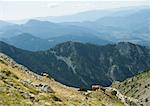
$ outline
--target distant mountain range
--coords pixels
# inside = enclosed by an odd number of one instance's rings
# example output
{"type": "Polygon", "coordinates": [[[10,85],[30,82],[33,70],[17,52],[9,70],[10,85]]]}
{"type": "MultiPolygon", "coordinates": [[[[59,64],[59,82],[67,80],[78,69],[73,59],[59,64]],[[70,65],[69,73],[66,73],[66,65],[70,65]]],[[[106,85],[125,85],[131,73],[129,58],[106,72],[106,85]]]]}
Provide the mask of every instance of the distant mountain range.
{"type": "Polygon", "coordinates": [[[0,28],[0,33],[1,31],[0,37],[2,38],[6,38],[15,36],[22,33],[29,33],[37,37],[48,39],[48,38],[55,37],[72,34],[77,36],[80,35],[84,36],[89,35],[91,35],[92,36],[97,34],[97,32],[93,31],[90,29],[78,26],[72,25],[63,25],[59,23],[52,23],[47,21],[43,21],[35,20],[31,19],[33,20],[29,20],[27,23],[20,25],[13,25],[5,27],[0,28]]]}
{"type": "Polygon", "coordinates": [[[0,42],[0,48],[1,46],[0,52],[4,53],[9,56],[16,60],[18,63],[22,64],[35,72],[41,74],[39,73],[45,72],[58,81],[64,84],[71,86],[79,87],[82,86],[88,88],[93,84],[100,84],[104,86],[108,86],[109,85],[114,81],[118,80],[121,81],[133,76],[137,74],[143,70],[150,68],[150,48],[148,47],[137,45],[131,43],[125,42],[127,43],[123,42],[116,44],[112,44],[101,46],[89,44],[85,44],[74,42],[68,42],[60,44],[46,51],[32,52],[19,49],[7,44],[3,42],[0,42]]]}
{"type": "MultiPolygon", "coordinates": [[[[15,24],[11,24],[7,22],[1,21],[0,30],[0,37],[1,41],[10,41],[6,43],[8,43],[18,47],[21,47],[16,44],[12,43],[9,42],[18,42],[18,36],[24,34],[22,33],[27,33],[42,40],[39,42],[43,42],[43,39],[45,39],[46,45],[41,46],[35,49],[32,47],[36,47],[36,45],[34,45],[29,48],[28,49],[28,45],[23,45],[25,46],[20,48],[24,49],[29,50],[44,50],[48,48],[47,43],[51,47],[55,46],[57,44],[62,43],[66,41],[76,41],[84,43],[85,42],[97,44],[104,44],[122,42],[122,41],[136,43],[134,44],[139,44],[143,45],[150,46],[150,38],[149,36],[150,32],[149,28],[150,24],[149,25],[150,17],[150,12],[149,8],[144,7],[146,8],[136,9],[137,8],[126,9],[118,11],[111,13],[108,12],[109,15],[101,15],[106,12],[102,12],[97,10],[79,14],[83,17],[89,14],[96,14],[92,16],[97,16],[97,18],[92,20],[79,22],[77,21],[73,21],[57,23],[46,21],[42,21],[33,19],[28,21],[27,23],[19,25],[15,24]],[[48,42],[49,40],[50,44],[48,42]]],[[[31,45],[32,44],[36,44],[35,42],[30,40],[31,45]]],[[[20,41],[22,41],[25,39],[20,37],[20,41]]]]}
{"type": "Polygon", "coordinates": [[[44,39],[37,37],[34,36],[30,34],[26,33],[22,33],[22,34],[12,37],[8,38],[2,38],[1,40],[8,43],[9,44],[13,45],[14,46],[25,50],[34,51],[46,50],[51,48],[55,46],[60,43],[62,43],[68,41],[75,41],[85,43],[90,43],[102,45],[110,43],[112,43],[112,42],[105,40],[98,38],[100,37],[87,35],[85,36],[87,37],[83,36],[70,35],[72,34],[68,35],[66,35],[58,37],[48,38],[50,39],[44,39]]]}
{"type": "MultiPolygon", "coordinates": [[[[55,16],[39,17],[38,17],[33,18],[39,20],[44,21],[48,21],[56,23],[69,22],[77,22],[90,21],[94,21],[96,20],[104,17],[113,15],[118,16],[122,16],[129,15],[138,11],[142,9],[144,9],[149,8],[149,7],[145,5],[146,6],[142,5],[144,6],[138,6],[126,7],[111,9],[105,9],[107,10],[103,9],[99,10],[100,9],[95,10],[91,10],[77,13],[69,15],[59,16],[55,16]]],[[[31,19],[25,19],[23,20],[10,21],[12,22],[21,24],[22,22],[22,24],[28,21],[29,20],[31,19]]]]}
{"type": "Polygon", "coordinates": [[[150,33],[150,28],[149,30],[150,22],[149,24],[150,18],[150,10],[148,9],[143,9],[138,11],[131,13],[133,14],[127,14],[125,15],[120,13],[119,17],[118,14],[112,14],[114,15],[104,17],[97,20],[93,22],[85,22],[67,23],[65,24],[70,24],[84,27],[98,31],[102,35],[98,35],[102,38],[107,40],[111,39],[111,40],[116,42],[117,41],[129,41],[135,43],[144,44],[144,43],[149,45],[150,44],[150,41],[146,38],[149,38],[150,39],[149,35],[150,33]],[[149,44],[148,43],[149,41],[149,44]]]}

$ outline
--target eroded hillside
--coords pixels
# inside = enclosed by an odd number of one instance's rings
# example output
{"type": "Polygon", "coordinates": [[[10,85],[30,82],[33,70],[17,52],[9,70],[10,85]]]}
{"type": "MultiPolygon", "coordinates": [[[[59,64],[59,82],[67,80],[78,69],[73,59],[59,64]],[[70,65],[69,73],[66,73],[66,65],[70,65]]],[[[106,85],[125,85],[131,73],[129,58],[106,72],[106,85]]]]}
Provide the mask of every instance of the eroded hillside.
{"type": "Polygon", "coordinates": [[[57,82],[51,78],[51,79],[45,76],[41,76],[34,73],[30,71],[26,68],[23,66],[18,64],[4,54],[0,53],[0,104],[3,106],[18,106],[22,105],[26,106],[30,105],[35,106],[39,105],[46,106],[80,106],[78,105],[85,106],[123,106],[124,104],[119,100],[117,96],[113,95],[110,91],[104,92],[103,90],[99,89],[95,91],[87,91],[89,92],[80,91],[79,92],[77,88],[74,88],[68,87],[57,82]]]}
{"type": "Polygon", "coordinates": [[[146,70],[146,71],[133,77],[126,80],[120,83],[114,82],[116,83],[113,83],[112,87],[114,87],[118,89],[121,93],[127,96],[128,96],[138,99],[138,100],[141,105],[142,106],[150,106],[150,70],[146,70]]]}

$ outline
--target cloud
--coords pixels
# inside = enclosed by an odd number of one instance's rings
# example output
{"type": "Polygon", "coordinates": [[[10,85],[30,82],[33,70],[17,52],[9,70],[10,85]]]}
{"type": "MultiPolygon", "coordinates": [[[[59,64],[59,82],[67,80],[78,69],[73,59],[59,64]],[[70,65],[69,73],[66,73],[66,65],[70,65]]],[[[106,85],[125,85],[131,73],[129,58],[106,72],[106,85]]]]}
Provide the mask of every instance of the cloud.
{"type": "Polygon", "coordinates": [[[93,3],[89,2],[83,2],[79,3],[76,3],[72,6],[76,7],[87,6],[89,6],[93,3]]]}
{"type": "Polygon", "coordinates": [[[48,3],[47,6],[47,7],[52,8],[56,8],[61,6],[61,4],[60,3],[56,3],[50,2],[52,3],[48,3]]]}

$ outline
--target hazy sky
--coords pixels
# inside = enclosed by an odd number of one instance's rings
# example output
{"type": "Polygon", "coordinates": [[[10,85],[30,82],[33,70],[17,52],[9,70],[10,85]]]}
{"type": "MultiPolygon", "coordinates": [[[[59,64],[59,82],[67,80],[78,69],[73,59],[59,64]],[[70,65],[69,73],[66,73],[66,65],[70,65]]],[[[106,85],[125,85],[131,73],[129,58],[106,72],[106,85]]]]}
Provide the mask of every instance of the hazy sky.
{"type": "Polygon", "coordinates": [[[132,6],[145,5],[149,5],[148,2],[150,0],[116,0],[118,1],[110,0],[89,0],[82,0],[78,1],[72,0],[63,0],[58,1],[58,0],[53,1],[43,0],[42,1],[38,0],[28,1],[30,0],[21,0],[17,1],[11,0],[0,0],[0,20],[17,20],[29,18],[45,16],[54,16],[67,15],[76,13],[89,10],[100,9],[106,9],[115,8],[132,6]]]}

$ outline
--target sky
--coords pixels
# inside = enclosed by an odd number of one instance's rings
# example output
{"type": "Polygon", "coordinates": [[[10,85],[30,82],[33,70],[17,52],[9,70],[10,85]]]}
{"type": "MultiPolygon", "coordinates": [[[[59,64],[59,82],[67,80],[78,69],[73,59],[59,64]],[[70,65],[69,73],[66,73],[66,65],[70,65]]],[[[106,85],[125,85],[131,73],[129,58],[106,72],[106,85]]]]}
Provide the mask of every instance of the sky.
{"type": "Polygon", "coordinates": [[[81,1],[73,0],[54,0],[56,1],[48,0],[31,0],[33,1],[27,0],[17,0],[19,1],[13,0],[0,0],[0,20],[19,20],[32,18],[37,17],[54,16],[58,16],[69,15],[85,11],[100,9],[107,9],[118,8],[134,6],[146,5],[150,5],[149,2],[150,4],[149,0],[116,0],[118,1],[110,0],[79,0],[81,1]]]}

